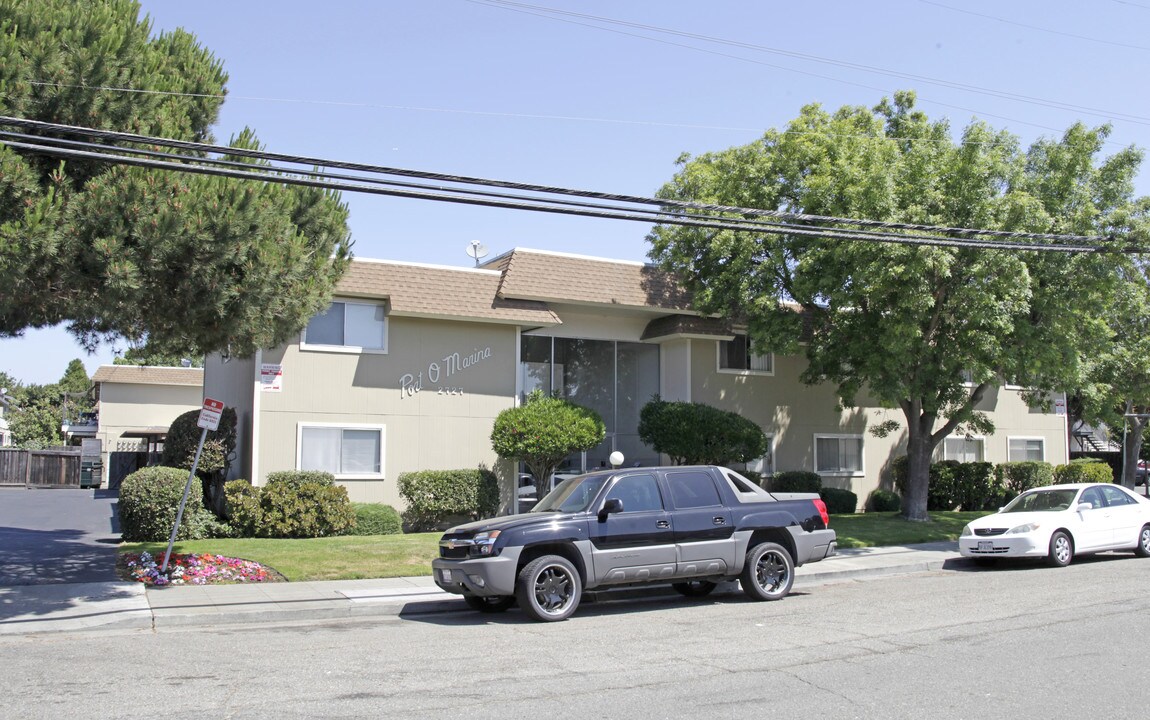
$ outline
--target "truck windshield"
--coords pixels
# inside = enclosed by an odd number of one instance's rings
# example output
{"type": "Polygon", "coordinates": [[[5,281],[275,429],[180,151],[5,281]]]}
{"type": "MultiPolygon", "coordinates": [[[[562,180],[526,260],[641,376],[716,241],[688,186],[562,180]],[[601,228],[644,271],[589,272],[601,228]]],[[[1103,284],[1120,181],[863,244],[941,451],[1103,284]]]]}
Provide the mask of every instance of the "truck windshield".
{"type": "Polygon", "coordinates": [[[576,476],[565,480],[546,496],[533,508],[531,512],[582,512],[587,510],[610,475],[606,474],[576,476]]]}

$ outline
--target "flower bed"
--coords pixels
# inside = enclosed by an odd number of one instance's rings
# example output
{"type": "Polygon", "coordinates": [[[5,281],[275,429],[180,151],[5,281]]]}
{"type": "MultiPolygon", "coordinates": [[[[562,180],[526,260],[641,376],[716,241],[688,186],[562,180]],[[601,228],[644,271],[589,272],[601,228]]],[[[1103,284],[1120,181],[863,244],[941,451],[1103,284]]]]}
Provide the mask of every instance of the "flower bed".
{"type": "Polygon", "coordinates": [[[255,583],[284,581],[284,577],[274,570],[255,562],[208,553],[192,554],[171,554],[166,573],[159,571],[164,559],[161,555],[155,557],[146,551],[138,554],[128,553],[119,555],[117,570],[123,579],[158,586],[193,584],[193,585],[255,583]]]}

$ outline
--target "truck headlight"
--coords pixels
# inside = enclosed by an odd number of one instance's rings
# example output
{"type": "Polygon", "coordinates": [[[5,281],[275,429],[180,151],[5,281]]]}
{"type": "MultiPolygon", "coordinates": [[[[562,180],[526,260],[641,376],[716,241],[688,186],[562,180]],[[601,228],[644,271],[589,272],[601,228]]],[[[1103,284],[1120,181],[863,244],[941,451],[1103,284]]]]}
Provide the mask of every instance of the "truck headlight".
{"type": "Polygon", "coordinates": [[[499,536],[501,531],[495,530],[476,534],[473,538],[473,545],[471,551],[472,555],[483,557],[491,556],[496,554],[494,547],[495,543],[499,536]]]}

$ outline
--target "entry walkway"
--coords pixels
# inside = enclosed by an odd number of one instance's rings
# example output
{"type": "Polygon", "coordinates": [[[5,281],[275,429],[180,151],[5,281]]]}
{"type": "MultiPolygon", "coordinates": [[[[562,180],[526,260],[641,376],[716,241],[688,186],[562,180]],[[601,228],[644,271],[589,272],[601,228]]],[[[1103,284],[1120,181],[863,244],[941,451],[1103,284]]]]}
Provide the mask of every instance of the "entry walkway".
{"type": "MultiPolygon", "coordinates": [[[[430,576],[383,579],[231,585],[148,587],[138,583],[112,582],[0,587],[0,636],[50,632],[141,631],[202,628],[206,630],[219,625],[281,624],[374,616],[406,616],[468,610],[462,599],[438,589],[430,576]]],[[[840,550],[838,556],[797,569],[795,588],[876,576],[924,572],[951,567],[966,567],[954,541],[908,546],[840,550]]],[[[667,586],[628,590],[631,596],[637,593],[656,595],[672,592],[667,586]]],[[[602,593],[604,601],[620,593],[602,593]]]]}

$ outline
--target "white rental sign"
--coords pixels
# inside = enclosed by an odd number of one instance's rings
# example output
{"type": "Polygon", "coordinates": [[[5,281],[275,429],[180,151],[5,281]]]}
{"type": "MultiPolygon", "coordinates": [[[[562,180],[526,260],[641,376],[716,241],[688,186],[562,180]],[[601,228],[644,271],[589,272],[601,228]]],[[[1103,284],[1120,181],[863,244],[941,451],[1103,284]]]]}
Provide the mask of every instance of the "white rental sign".
{"type": "Polygon", "coordinates": [[[217,430],[224,407],[224,402],[209,398],[205,398],[197,424],[198,427],[213,431],[217,430]]]}

